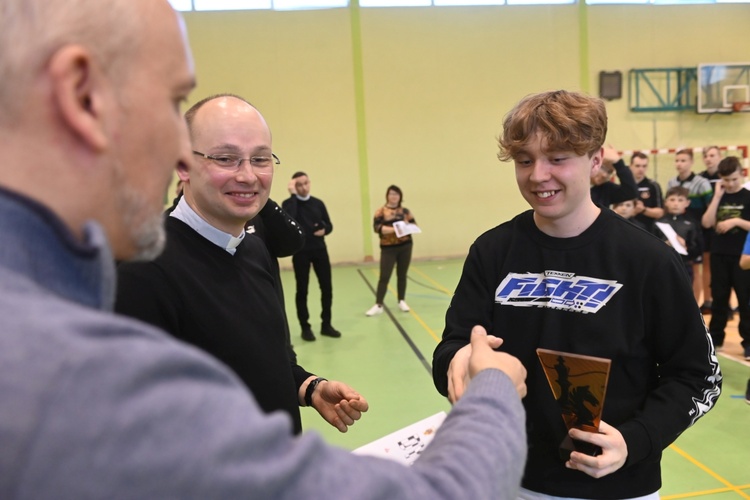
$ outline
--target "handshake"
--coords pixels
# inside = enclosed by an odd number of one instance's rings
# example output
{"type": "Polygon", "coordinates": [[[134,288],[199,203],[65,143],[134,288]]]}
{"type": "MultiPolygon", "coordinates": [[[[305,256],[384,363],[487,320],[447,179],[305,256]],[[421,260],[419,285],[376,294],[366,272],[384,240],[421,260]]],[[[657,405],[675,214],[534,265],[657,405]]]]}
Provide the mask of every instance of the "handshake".
{"type": "Polygon", "coordinates": [[[448,396],[451,403],[455,403],[461,397],[472,378],[485,369],[497,369],[502,371],[511,379],[520,397],[525,397],[527,390],[525,382],[527,371],[521,362],[515,357],[507,353],[495,351],[503,342],[501,338],[486,334],[485,328],[477,325],[472,329],[470,343],[456,352],[449,366],[448,373],[448,396]]]}

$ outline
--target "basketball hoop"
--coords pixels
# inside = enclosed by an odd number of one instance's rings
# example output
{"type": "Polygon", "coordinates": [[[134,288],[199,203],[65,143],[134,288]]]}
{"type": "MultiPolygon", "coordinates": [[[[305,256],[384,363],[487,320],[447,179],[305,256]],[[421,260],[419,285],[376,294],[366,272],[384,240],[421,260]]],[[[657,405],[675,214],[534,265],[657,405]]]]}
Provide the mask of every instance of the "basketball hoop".
{"type": "Polygon", "coordinates": [[[750,102],[735,102],[732,104],[732,108],[733,112],[735,112],[750,111],[750,102]]]}

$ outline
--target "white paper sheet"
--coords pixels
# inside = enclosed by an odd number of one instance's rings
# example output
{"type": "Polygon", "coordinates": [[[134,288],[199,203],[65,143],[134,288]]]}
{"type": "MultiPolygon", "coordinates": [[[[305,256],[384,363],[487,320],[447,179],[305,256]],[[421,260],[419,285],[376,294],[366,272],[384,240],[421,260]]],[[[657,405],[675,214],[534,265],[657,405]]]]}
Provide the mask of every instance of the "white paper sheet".
{"type": "Polygon", "coordinates": [[[353,454],[366,455],[389,459],[399,462],[405,465],[411,465],[419,456],[426,446],[430,443],[439,427],[447,416],[445,412],[440,412],[436,414],[401,429],[363,446],[353,450],[353,454]]]}
{"type": "Polygon", "coordinates": [[[396,236],[401,237],[405,236],[405,235],[421,233],[421,229],[416,225],[412,223],[408,223],[404,221],[398,221],[393,223],[393,227],[395,231],[396,236]]]}
{"type": "Polygon", "coordinates": [[[656,222],[656,225],[662,232],[667,238],[671,245],[679,254],[684,255],[688,255],[686,248],[678,241],[676,232],[674,230],[668,223],[656,222]]]}

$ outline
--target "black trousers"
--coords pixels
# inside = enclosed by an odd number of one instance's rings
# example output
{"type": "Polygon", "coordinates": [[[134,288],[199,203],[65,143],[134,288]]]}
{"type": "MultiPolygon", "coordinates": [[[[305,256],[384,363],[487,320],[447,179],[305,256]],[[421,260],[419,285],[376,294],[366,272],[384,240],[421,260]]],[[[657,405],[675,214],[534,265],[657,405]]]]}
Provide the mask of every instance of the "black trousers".
{"type": "Polygon", "coordinates": [[[383,304],[388,285],[394,266],[397,265],[397,292],[399,301],[405,299],[405,294],[407,282],[407,274],[410,263],[412,253],[413,243],[410,242],[406,244],[393,247],[387,247],[381,248],[380,269],[380,275],[377,288],[376,299],[376,304],[383,304]]]}
{"type": "Polygon", "coordinates": [[[722,255],[712,253],[710,263],[711,273],[712,313],[709,328],[715,345],[722,345],[724,341],[726,324],[728,319],[730,294],[733,288],[738,299],[739,325],[738,329],[742,340],[742,347],[750,348],[750,271],[742,270],[739,266],[739,256],[722,255]]]}
{"type": "Polygon", "coordinates": [[[292,259],[296,282],[296,292],[295,299],[298,319],[302,329],[310,327],[307,300],[310,272],[310,267],[312,267],[318,280],[321,293],[321,320],[322,326],[331,326],[332,288],[331,267],[327,248],[307,251],[301,251],[293,255],[292,259]]]}

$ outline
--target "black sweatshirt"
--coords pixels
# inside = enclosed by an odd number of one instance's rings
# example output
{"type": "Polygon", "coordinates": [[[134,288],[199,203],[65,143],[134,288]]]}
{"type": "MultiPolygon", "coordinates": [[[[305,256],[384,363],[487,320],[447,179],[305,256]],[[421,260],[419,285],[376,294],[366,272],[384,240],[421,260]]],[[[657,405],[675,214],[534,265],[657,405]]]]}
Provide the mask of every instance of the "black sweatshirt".
{"type": "Polygon", "coordinates": [[[542,233],[534,223],[530,210],[480,236],[470,249],[457,289],[447,312],[443,339],[434,352],[433,373],[438,391],[447,394],[447,370],[455,352],[468,343],[472,326],[483,325],[489,333],[505,339],[500,349],[518,357],[528,370],[528,394],[523,401],[526,410],[529,455],[522,485],[527,489],[555,496],[608,499],[638,497],[659,490],[661,451],[713,406],[719,394],[721,376],[717,360],[683,265],[675,252],[657,238],[605,209],[593,224],[578,237],[554,238],[542,233]],[[579,471],[566,469],[557,451],[567,429],[535,351],[539,347],[611,359],[611,366],[602,420],[618,429],[627,443],[628,459],[621,469],[597,480],[579,471]]]}

